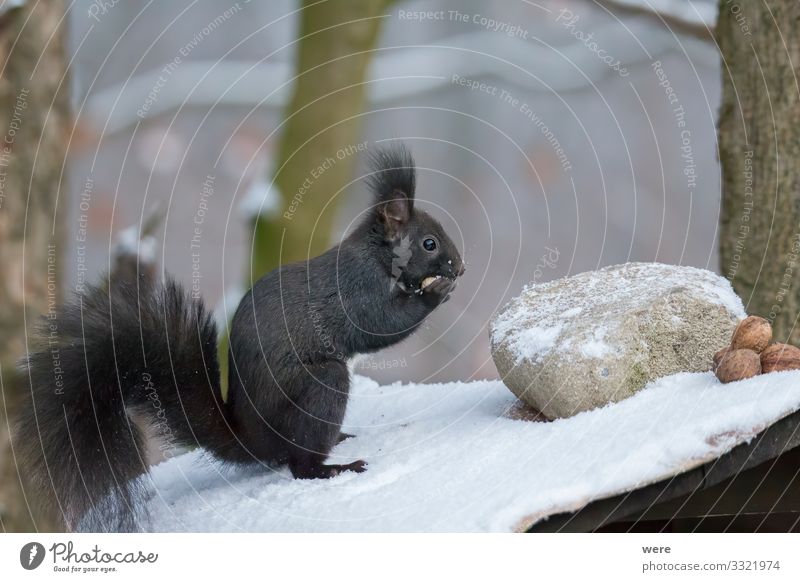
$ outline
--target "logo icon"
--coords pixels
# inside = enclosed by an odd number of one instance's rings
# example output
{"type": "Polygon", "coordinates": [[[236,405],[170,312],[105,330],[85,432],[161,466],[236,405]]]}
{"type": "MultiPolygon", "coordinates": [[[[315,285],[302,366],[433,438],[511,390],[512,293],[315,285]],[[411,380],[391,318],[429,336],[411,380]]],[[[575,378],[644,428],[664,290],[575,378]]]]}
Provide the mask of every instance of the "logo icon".
{"type": "Polygon", "coordinates": [[[27,570],[33,570],[40,566],[45,557],[45,549],[43,545],[37,542],[29,542],[23,546],[20,552],[20,562],[23,568],[27,570]]]}

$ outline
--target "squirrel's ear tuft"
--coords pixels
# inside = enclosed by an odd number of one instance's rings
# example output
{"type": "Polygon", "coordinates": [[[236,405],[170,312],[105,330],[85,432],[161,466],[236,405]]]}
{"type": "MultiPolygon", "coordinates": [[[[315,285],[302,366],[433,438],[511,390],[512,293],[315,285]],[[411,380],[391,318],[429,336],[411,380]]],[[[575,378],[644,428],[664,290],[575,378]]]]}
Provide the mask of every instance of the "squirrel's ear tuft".
{"type": "Polygon", "coordinates": [[[411,153],[403,143],[391,147],[379,149],[371,153],[369,157],[370,173],[368,179],[368,185],[375,197],[377,202],[384,202],[398,198],[395,191],[400,191],[409,202],[409,211],[413,210],[413,203],[415,192],[415,165],[411,153]]]}
{"type": "Polygon", "coordinates": [[[413,209],[415,189],[415,167],[413,159],[408,149],[402,143],[392,147],[378,150],[370,154],[370,168],[371,172],[368,179],[368,184],[375,198],[378,221],[383,225],[387,238],[392,239],[397,238],[410,220],[413,209]]]}

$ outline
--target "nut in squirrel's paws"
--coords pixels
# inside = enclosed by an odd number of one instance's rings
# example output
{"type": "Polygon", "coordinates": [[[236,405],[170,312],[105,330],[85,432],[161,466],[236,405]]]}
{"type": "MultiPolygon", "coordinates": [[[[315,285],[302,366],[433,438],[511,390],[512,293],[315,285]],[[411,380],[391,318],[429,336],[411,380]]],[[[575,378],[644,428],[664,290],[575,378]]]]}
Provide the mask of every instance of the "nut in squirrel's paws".
{"type": "Polygon", "coordinates": [[[427,277],[421,281],[420,288],[420,290],[424,291],[425,289],[437,280],[441,278],[441,276],[436,275],[438,276],[431,276],[427,277]]]}

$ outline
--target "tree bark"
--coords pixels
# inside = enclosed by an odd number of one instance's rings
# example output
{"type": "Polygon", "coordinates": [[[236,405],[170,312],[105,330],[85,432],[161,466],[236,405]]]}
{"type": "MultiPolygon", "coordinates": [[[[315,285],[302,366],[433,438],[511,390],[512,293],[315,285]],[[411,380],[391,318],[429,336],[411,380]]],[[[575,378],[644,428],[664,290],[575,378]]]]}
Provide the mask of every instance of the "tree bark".
{"type": "Polygon", "coordinates": [[[349,0],[331,1],[304,0],[297,60],[297,76],[281,134],[275,180],[281,199],[279,216],[262,216],[255,220],[251,283],[282,263],[305,259],[320,253],[329,246],[332,226],[338,201],[345,194],[341,190],[351,179],[358,156],[347,150],[358,143],[361,133],[361,118],[366,96],[365,76],[382,18],[390,2],[349,0]]]}
{"type": "Polygon", "coordinates": [[[2,531],[52,530],[55,522],[40,514],[33,499],[25,499],[17,462],[12,453],[9,426],[13,421],[20,397],[27,388],[27,376],[19,372],[16,363],[26,352],[27,339],[38,319],[57,299],[59,272],[57,259],[61,232],[60,221],[55,213],[66,152],[67,132],[70,122],[64,43],[66,22],[62,20],[64,6],[58,1],[25,3],[22,7],[7,10],[0,17],[0,169],[0,355],[0,516],[2,531]]]}
{"type": "Polygon", "coordinates": [[[800,330],[796,324],[800,313],[800,177],[800,87],[797,82],[800,63],[800,5],[796,0],[771,0],[743,1],[721,0],[716,34],[722,55],[723,87],[719,126],[719,154],[722,172],[722,205],[720,239],[721,267],[746,305],[748,313],[765,317],[773,322],[775,340],[800,344],[800,330]]]}
{"type": "MultiPolygon", "coordinates": [[[[359,142],[367,88],[364,81],[383,15],[394,0],[329,0],[321,3],[316,0],[303,0],[298,45],[297,63],[292,96],[286,110],[286,120],[281,130],[274,180],[278,211],[254,218],[251,226],[253,235],[247,287],[281,264],[306,259],[328,249],[336,209],[353,174],[358,155],[349,150],[359,142]]],[[[227,334],[220,339],[219,356],[223,395],[227,394],[228,367],[227,354],[227,334]]]]}

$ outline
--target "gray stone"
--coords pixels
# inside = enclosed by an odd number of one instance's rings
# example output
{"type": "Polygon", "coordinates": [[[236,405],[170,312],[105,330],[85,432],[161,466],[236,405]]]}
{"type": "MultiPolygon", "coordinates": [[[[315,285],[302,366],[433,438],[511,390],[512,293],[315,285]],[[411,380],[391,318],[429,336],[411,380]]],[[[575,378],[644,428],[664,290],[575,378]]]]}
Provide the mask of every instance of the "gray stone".
{"type": "Polygon", "coordinates": [[[680,372],[701,372],[710,370],[713,353],[729,343],[734,326],[745,314],[742,304],[727,280],[709,271],[694,268],[653,263],[629,263],[580,274],[546,283],[529,285],[492,320],[490,328],[493,359],[504,383],[521,399],[550,418],[566,417],[627,398],[656,378],[680,372]]]}

